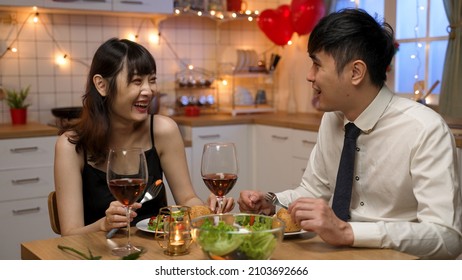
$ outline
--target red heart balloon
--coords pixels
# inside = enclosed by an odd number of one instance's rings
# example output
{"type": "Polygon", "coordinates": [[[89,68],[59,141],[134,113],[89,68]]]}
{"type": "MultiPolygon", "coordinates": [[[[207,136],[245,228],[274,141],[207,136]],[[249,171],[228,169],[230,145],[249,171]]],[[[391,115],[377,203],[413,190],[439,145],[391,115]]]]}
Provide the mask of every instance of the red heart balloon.
{"type": "Polygon", "coordinates": [[[323,0],[292,0],[291,5],[291,15],[292,23],[294,31],[301,35],[309,34],[317,23],[325,14],[325,6],[323,0]]]}
{"type": "Polygon", "coordinates": [[[291,38],[294,32],[292,25],[291,18],[291,14],[289,5],[280,5],[276,10],[272,9],[268,9],[261,12],[261,13],[257,19],[258,26],[270,40],[276,44],[281,46],[286,45],[291,38]]]}

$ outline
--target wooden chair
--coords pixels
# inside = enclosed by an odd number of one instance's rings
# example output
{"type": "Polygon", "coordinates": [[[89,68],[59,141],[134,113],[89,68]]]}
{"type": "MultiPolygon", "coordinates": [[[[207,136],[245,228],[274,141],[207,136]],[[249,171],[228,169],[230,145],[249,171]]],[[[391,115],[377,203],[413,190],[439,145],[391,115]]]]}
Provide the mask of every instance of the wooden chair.
{"type": "Polygon", "coordinates": [[[61,234],[60,227],[58,211],[57,206],[56,195],[55,191],[52,191],[48,196],[48,208],[50,224],[53,231],[57,234],[61,234]]]}

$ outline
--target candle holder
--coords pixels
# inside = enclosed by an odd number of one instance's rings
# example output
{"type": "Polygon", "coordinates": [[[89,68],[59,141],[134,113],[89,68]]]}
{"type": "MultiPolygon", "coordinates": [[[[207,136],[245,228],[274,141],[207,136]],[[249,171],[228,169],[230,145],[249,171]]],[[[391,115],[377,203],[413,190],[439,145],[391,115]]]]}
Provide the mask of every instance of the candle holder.
{"type": "Polygon", "coordinates": [[[158,215],[159,218],[162,223],[157,223],[155,238],[161,247],[165,249],[164,252],[166,255],[175,256],[184,255],[189,253],[189,247],[192,243],[191,230],[190,207],[174,205],[161,208],[158,215]]]}

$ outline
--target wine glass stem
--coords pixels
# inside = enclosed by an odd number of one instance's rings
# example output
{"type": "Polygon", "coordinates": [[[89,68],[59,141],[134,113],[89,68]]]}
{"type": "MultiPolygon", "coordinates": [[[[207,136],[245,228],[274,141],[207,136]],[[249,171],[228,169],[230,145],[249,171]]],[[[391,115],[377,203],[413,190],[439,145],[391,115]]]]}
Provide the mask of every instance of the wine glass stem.
{"type": "Polygon", "coordinates": [[[222,196],[218,196],[216,197],[217,199],[218,207],[216,213],[219,214],[223,213],[223,206],[224,198],[226,197],[222,196]]]}
{"type": "Polygon", "coordinates": [[[127,225],[127,248],[130,247],[131,247],[130,230],[131,227],[130,226],[131,207],[129,206],[128,205],[126,209],[127,225]]]}

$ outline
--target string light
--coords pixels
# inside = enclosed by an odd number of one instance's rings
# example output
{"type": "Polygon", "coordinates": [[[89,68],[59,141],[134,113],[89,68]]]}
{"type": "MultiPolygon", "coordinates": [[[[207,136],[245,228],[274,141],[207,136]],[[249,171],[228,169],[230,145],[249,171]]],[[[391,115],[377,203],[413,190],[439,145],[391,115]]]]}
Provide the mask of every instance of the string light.
{"type": "Polygon", "coordinates": [[[39,21],[39,13],[37,13],[39,12],[35,13],[35,15],[33,19],[33,22],[36,23],[39,21]]]}

